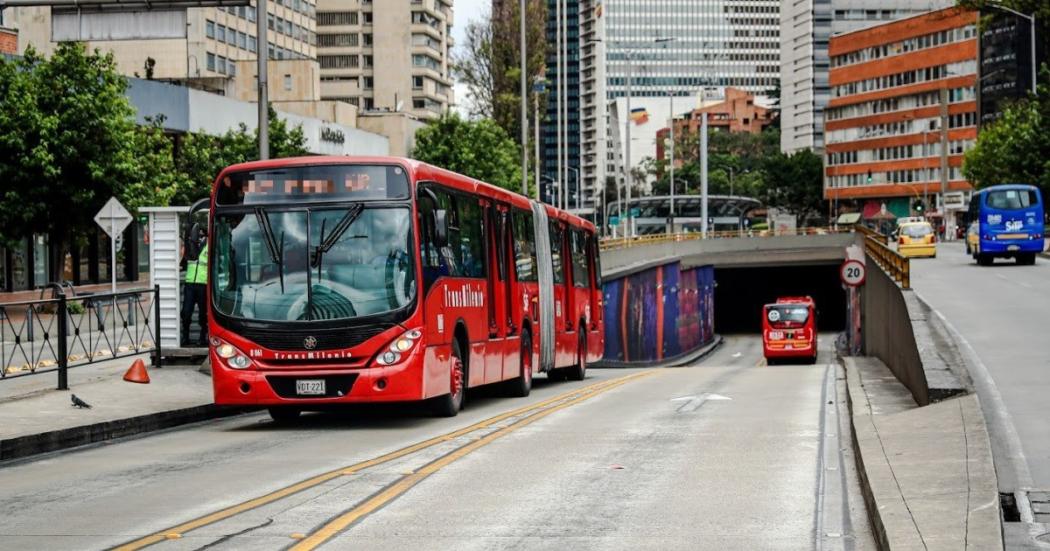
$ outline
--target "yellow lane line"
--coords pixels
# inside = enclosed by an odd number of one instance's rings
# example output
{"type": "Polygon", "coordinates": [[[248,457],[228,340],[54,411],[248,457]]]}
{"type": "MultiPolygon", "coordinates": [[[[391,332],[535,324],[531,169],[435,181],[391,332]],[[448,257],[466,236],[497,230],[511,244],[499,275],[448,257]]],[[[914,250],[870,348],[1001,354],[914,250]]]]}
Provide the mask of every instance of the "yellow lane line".
{"type": "Polygon", "coordinates": [[[582,393],[595,392],[618,381],[626,381],[648,372],[642,372],[610,380],[600,382],[568,391],[543,401],[507,412],[468,426],[353,465],[339,468],[310,478],[261,496],[234,505],[113,548],[117,551],[135,551],[231,517],[274,502],[342,476],[351,475],[362,470],[403,457],[438,444],[487,427],[512,417],[518,416],[582,393]]]}
{"type": "Polygon", "coordinates": [[[560,410],[567,408],[625,384],[631,380],[656,373],[655,371],[648,371],[618,379],[608,385],[546,409],[541,410],[455,450],[403,478],[354,508],[333,519],[292,547],[291,551],[306,551],[314,549],[362,518],[372,513],[403,494],[423,480],[436,472],[497,439],[560,410]]]}

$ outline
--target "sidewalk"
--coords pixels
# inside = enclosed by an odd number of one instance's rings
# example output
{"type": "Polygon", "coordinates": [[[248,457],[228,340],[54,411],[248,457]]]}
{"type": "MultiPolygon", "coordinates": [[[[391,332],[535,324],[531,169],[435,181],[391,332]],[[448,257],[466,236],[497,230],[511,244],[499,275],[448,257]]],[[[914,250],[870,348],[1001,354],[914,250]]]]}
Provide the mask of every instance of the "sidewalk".
{"type": "Polygon", "coordinates": [[[877,540],[884,550],[916,549],[931,550],[994,550],[1003,548],[1001,531],[999,498],[989,438],[977,397],[971,394],[952,398],[921,408],[916,405],[909,392],[877,358],[845,357],[849,403],[862,487],[877,540]]]}
{"type": "Polygon", "coordinates": [[[134,435],[231,414],[237,411],[218,408],[212,404],[212,389],[210,377],[189,366],[149,368],[149,354],[107,361],[69,369],[69,391],[56,391],[56,373],[50,373],[0,380],[0,460],[6,460],[134,435]],[[148,385],[122,381],[123,374],[136,358],[142,358],[148,368],[151,381],[148,385]],[[89,409],[73,407],[71,399],[72,394],[93,406],[89,409]]]}

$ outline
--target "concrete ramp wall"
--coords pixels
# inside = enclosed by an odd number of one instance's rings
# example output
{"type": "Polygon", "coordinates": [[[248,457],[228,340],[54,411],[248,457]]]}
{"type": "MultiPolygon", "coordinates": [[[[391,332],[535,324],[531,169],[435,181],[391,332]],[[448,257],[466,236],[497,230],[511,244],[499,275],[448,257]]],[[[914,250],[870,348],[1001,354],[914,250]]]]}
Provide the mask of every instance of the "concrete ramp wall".
{"type": "Polygon", "coordinates": [[[604,280],[603,286],[605,330],[605,347],[602,365],[613,366],[672,364],[696,354],[714,342],[714,272],[711,266],[683,268],[680,262],[675,261],[604,280]]]}

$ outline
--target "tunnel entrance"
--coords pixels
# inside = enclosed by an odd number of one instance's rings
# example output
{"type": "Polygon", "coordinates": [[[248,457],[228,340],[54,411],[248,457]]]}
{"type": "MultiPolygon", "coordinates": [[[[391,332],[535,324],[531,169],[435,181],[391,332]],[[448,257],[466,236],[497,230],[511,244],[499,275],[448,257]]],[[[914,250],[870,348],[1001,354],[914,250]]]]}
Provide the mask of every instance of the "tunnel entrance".
{"type": "Polygon", "coordinates": [[[762,306],[784,296],[812,296],[816,304],[818,331],[843,331],[846,325],[847,298],[839,277],[839,263],[807,265],[777,265],[757,267],[739,267],[715,268],[715,330],[721,334],[740,333],[760,333],[762,306]]]}

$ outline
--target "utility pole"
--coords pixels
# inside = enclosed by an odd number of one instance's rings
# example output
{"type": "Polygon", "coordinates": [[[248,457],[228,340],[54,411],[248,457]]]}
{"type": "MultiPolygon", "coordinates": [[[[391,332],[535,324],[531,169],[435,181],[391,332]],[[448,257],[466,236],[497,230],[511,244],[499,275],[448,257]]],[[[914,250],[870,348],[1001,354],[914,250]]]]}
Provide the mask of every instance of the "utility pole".
{"type": "Polygon", "coordinates": [[[702,230],[701,235],[701,239],[706,239],[708,230],[708,113],[703,111],[701,122],[700,150],[701,166],[701,219],[702,217],[701,226],[702,230]]]}
{"type": "Polygon", "coordinates": [[[940,90],[940,122],[941,126],[940,139],[940,155],[941,205],[940,209],[945,230],[945,239],[949,234],[949,222],[947,210],[945,206],[945,200],[948,189],[949,176],[948,155],[949,97],[947,86],[942,86],[940,90]]]}
{"type": "Polygon", "coordinates": [[[528,169],[528,146],[527,87],[527,70],[526,17],[526,0],[520,0],[520,68],[521,120],[521,157],[522,169],[521,194],[527,197],[528,169]]]}
{"type": "Polygon", "coordinates": [[[257,69],[258,75],[257,81],[258,91],[258,125],[259,147],[259,160],[265,160],[269,159],[268,112],[268,79],[267,75],[268,61],[268,47],[267,26],[268,16],[266,0],[259,0],[256,2],[257,8],[257,51],[258,65],[257,69]]]}
{"type": "Polygon", "coordinates": [[[669,151],[670,165],[670,205],[669,216],[670,222],[667,233],[670,235],[674,233],[675,215],[675,159],[674,155],[675,143],[675,124],[674,99],[674,91],[670,91],[670,112],[671,116],[670,133],[670,147],[669,151]]]}
{"type": "Polygon", "coordinates": [[[627,226],[625,230],[625,237],[633,237],[631,201],[632,190],[631,173],[631,90],[633,71],[633,54],[628,50],[627,55],[628,62],[627,66],[626,93],[625,137],[624,176],[626,191],[627,215],[627,226]]]}
{"type": "Polygon", "coordinates": [[[569,72],[568,63],[568,44],[569,38],[567,30],[568,6],[566,0],[559,0],[561,4],[561,14],[560,27],[562,39],[560,57],[562,61],[562,76],[559,80],[559,86],[561,95],[561,112],[559,116],[563,122],[561,126],[561,134],[559,139],[563,145],[561,151],[562,157],[560,161],[563,167],[563,175],[560,198],[562,203],[561,208],[568,210],[568,178],[569,174],[568,167],[568,110],[567,99],[568,89],[567,76],[569,72]]]}
{"type": "MultiPolygon", "coordinates": [[[[555,22],[556,30],[556,49],[557,53],[555,90],[556,128],[556,175],[554,184],[560,187],[563,182],[562,149],[563,148],[562,133],[562,127],[564,120],[561,114],[562,112],[561,106],[562,99],[560,91],[563,80],[563,74],[562,67],[564,60],[561,54],[563,37],[561,24],[562,12],[562,0],[556,0],[556,18],[555,22]]],[[[558,201],[553,204],[559,206],[558,201]]]]}
{"type": "Polygon", "coordinates": [[[534,85],[533,89],[534,95],[534,122],[533,120],[534,132],[535,166],[534,179],[536,201],[540,201],[540,183],[541,185],[540,172],[541,163],[540,156],[540,115],[538,98],[545,90],[545,85],[543,81],[538,79],[534,85]]]}

